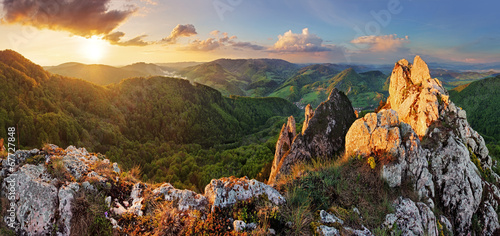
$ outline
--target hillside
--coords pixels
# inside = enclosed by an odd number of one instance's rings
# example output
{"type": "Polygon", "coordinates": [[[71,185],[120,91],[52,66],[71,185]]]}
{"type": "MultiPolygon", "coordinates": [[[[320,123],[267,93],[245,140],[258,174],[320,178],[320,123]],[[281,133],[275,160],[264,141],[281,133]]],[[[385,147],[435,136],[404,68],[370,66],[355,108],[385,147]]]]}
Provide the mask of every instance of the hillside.
{"type": "Polygon", "coordinates": [[[160,77],[126,79],[119,83],[104,87],[89,83],[85,81],[56,75],[50,75],[39,66],[32,63],[13,51],[2,51],[0,57],[0,120],[2,136],[6,134],[6,127],[16,124],[18,128],[19,139],[21,147],[39,147],[48,142],[63,146],[73,145],[84,146],[88,149],[95,152],[107,153],[108,157],[129,169],[135,166],[141,166],[144,179],[158,179],[165,178],[174,179],[172,183],[194,189],[205,184],[212,178],[223,174],[215,170],[222,170],[233,175],[247,175],[256,176],[272,158],[272,146],[265,142],[278,132],[273,126],[275,122],[282,122],[280,117],[300,113],[297,107],[283,99],[275,98],[266,98],[224,97],[216,90],[200,84],[193,84],[186,80],[174,78],[160,77]],[[190,174],[201,166],[207,167],[195,178],[190,174]],[[235,161],[244,156],[254,158],[253,162],[245,162],[235,161]],[[244,168],[228,168],[229,164],[239,167],[249,164],[244,168]],[[175,165],[183,165],[183,169],[178,169],[175,165]],[[211,160],[203,159],[207,156],[212,156],[211,160]],[[252,144],[246,148],[243,143],[252,144]],[[224,160],[225,165],[217,164],[224,160]],[[211,172],[208,165],[213,165],[211,172]]]}
{"type": "Polygon", "coordinates": [[[128,78],[153,76],[160,75],[164,75],[169,72],[163,67],[149,63],[137,63],[121,67],[116,67],[105,65],[100,65],[96,64],[88,65],[80,63],[70,62],[55,66],[50,66],[44,67],[44,69],[54,74],[81,79],[100,85],[107,85],[113,83],[118,83],[122,80],[128,78]]]}
{"type": "Polygon", "coordinates": [[[296,102],[302,106],[309,104],[315,107],[324,100],[334,87],[346,93],[353,104],[353,106],[359,109],[374,109],[384,97],[383,85],[388,77],[379,71],[369,71],[358,74],[354,69],[350,68],[341,71],[337,71],[338,66],[331,64],[323,64],[319,65],[313,65],[302,68],[298,73],[284,83],[269,96],[281,97],[293,102],[296,102]]]}
{"type": "Polygon", "coordinates": [[[257,97],[267,96],[271,91],[282,83],[294,73],[298,68],[298,66],[283,60],[273,59],[219,59],[214,61],[190,67],[185,68],[178,73],[193,81],[213,87],[217,89],[226,95],[243,95],[257,97]]]}

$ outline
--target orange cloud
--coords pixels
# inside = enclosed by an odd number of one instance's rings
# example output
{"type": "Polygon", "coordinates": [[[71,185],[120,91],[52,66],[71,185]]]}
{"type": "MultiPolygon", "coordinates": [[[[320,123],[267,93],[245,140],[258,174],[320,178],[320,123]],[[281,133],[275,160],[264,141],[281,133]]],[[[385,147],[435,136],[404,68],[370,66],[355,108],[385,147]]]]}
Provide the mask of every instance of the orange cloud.
{"type": "Polygon", "coordinates": [[[103,39],[108,41],[109,43],[113,45],[126,46],[145,46],[150,44],[150,43],[143,40],[143,38],[147,37],[147,35],[141,35],[129,40],[125,41],[121,41],[121,38],[126,34],[120,31],[118,31],[109,34],[104,37],[103,38],[103,39]]]}
{"type": "Polygon", "coordinates": [[[29,25],[41,29],[48,29],[60,31],[67,31],[73,34],[88,37],[95,35],[107,35],[117,27],[136,11],[136,7],[129,6],[128,10],[109,10],[108,7],[110,0],[91,0],[55,1],[33,0],[3,0],[3,7],[5,14],[1,23],[29,25]]]}
{"type": "Polygon", "coordinates": [[[363,44],[369,46],[368,50],[372,52],[392,52],[396,51],[404,45],[402,44],[410,42],[409,41],[408,35],[403,38],[397,38],[396,34],[391,35],[387,35],[377,36],[373,35],[367,36],[362,36],[352,40],[351,43],[356,44],[363,44]]]}

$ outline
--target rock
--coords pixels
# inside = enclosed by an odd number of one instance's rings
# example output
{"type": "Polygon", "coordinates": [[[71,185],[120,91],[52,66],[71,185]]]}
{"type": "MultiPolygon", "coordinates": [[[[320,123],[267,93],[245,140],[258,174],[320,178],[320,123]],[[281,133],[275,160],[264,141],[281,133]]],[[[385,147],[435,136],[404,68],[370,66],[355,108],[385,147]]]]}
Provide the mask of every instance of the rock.
{"type": "Polygon", "coordinates": [[[360,156],[367,157],[372,156],[379,160],[380,157],[393,159],[391,162],[383,161],[381,177],[388,182],[389,187],[396,187],[401,185],[402,181],[406,178],[415,183],[415,189],[419,194],[420,199],[434,196],[434,185],[432,181],[432,176],[428,170],[427,151],[423,150],[417,135],[409,125],[399,121],[398,113],[393,110],[387,110],[383,109],[376,113],[369,113],[354,122],[346,135],[346,147],[345,154],[349,157],[360,156]]]}
{"type": "Polygon", "coordinates": [[[128,208],[128,210],[127,211],[139,216],[143,216],[142,205],[142,201],[145,200],[141,197],[144,189],[147,188],[147,184],[146,184],[139,182],[134,185],[130,196],[132,200],[132,206],[128,208]]]}
{"type": "Polygon", "coordinates": [[[413,65],[409,64],[406,60],[397,62],[391,75],[389,90],[390,95],[386,106],[396,111],[402,121],[411,125],[419,137],[423,137],[426,133],[429,126],[440,117],[440,106],[444,107],[448,106],[448,96],[441,84],[438,80],[430,78],[429,70],[426,63],[418,56],[416,56],[413,65]]]}
{"type": "Polygon", "coordinates": [[[445,216],[441,215],[439,218],[439,220],[444,228],[450,232],[453,232],[453,228],[451,223],[450,222],[445,216]]]}
{"type": "Polygon", "coordinates": [[[105,183],[108,179],[104,177],[103,177],[95,172],[96,171],[92,171],[86,175],[88,176],[86,177],[92,178],[98,181],[98,182],[105,183]]]}
{"type": "Polygon", "coordinates": [[[310,104],[308,104],[305,108],[305,118],[303,123],[302,132],[301,130],[302,135],[303,135],[308,126],[310,120],[314,115],[314,111],[310,104]]]}
{"type": "Polygon", "coordinates": [[[176,207],[181,211],[188,210],[194,210],[192,209],[200,210],[204,209],[208,204],[207,198],[202,195],[189,190],[181,190],[175,189],[170,183],[166,183],[156,189],[154,189],[152,193],[156,196],[159,195],[163,195],[164,200],[173,202],[176,207]]]}
{"type": "Polygon", "coordinates": [[[285,198],[276,190],[268,185],[253,179],[249,181],[247,177],[237,178],[231,177],[229,178],[213,179],[205,188],[205,195],[211,205],[212,203],[212,212],[217,207],[223,208],[234,204],[238,201],[241,201],[256,197],[265,194],[272,204],[279,205],[285,203],[285,198]]]}
{"type": "Polygon", "coordinates": [[[317,229],[317,230],[320,235],[327,236],[340,236],[340,233],[336,228],[323,225],[320,225],[317,229]]]}
{"type": "Polygon", "coordinates": [[[9,174],[14,172],[18,170],[20,164],[26,160],[27,159],[36,155],[40,152],[38,149],[33,149],[31,150],[18,150],[14,153],[15,154],[10,156],[10,158],[6,158],[2,160],[2,169],[0,173],[0,177],[5,177],[9,174]]]}
{"type": "MultiPolygon", "coordinates": [[[[275,158],[273,165],[268,183],[272,184],[283,175],[287,175],[295,164],[309,161],[313,158],[319,157],[322,158],[332,158],[344,150],[345,144],[345,136],[349,128],[356,118],[351,103],[345,94],[334,88],[326,101],[320,104],[314,112],[307,112],[305,120],[309,119],[305,129],[303,133],[296,136],[289,151],[282,156],[279,160],[275,158]]],[[[279,139],[277,143],[284,142],[279,139]]]]}
{"type": "Polygon", "coordinates": [[[327,212],[323,210],[321,210],[320,213],[320,222],[324,224],[331,224],[335,223],[344,224],[343,220],[342,220],[333,214],[327,212]]]}
{"type": "Polygon", "coordinates": [[[15,221],[16,229],[20,234],[41,235],[50,235],[56,222],[55,213],[59,206],[57,205],[58,199],[58,193],[57,189],[51,182],[51,178],[46,172],[45,166],[39,165],[37,166],[28,164],[21,167],[15,172],[3,180],[2,186],[4,193],[9,193],[9,189],[14,186],[14,193],[11,203],[15,203],[15,219],[4,218],[5,223],[10,223],[11,220],[15,221]]]}
{"type": "Polygon", "coordinates": [[[430,208],[426,205],[420,202],[416,204],[410,199],[399,197],[393,204],[395,208],[395,213],[387,215],[385,221],[383,225],[388,228],[392,229],[395,223],[398,227],[398,229],[402,231],[402,235],[428,235],[432,236],[434,235],[438,236],[438,231],[435,217],[433,213],[430,208]]]}
{"type": "Polygon", "coordinates": [[[92,191],[96,191],[96,188],[87,181],[86,181],[82,183],[82,188],[88,190],[92,191]]]}
{"type": "Polygon", "coordinates": [[[244,231],[246,227],[246,223],[243,221],[239,220],[235,220],[233,223],[233,227],[236,232],[242,232],[244,231]]]}
{"type": "Polygon", "coordinates": [[[371,233],[370,230],[363,226],[361,227],[364,229],[360,230],[353,229],[349,227],[344,227],[342,231],[348,233],[348,235],[359,236],[371,236],[375,235],[371,233]]]}
{"type": "Polygon", "coordinates": [[[58,194],[59,200],[59,211],[60,217],[58,222],[62,227],[59,232],[63,235],[69,235],[71,231],[71,227],[72,211],[71,205],[74,199],[76,193],[80,187],[78,183],[74,182],[66,186],[61,187],[58,194]]]}
{"type": "Polygon", "coordinates": [[[269,227],[268,231],[270,235],[276,235],[276,231],[274,229],[270,228],[269,227]]]}
{"type": "Polygon", "coordinates": [[[251,231],[255,230],[257,227],[258,226],[257,223],[252,222],[252,223],[247,224],[246,226],[246,230],[251,231]]]}
{"type": "MultiPolygon", "coordinates": [[[[296,133],[295,120],[293,116],[290,116],[286,124],[284,124],[281,130],[276,146],[274,160],[273,158],[272,170],[277,170],[281,160],[290,149],[294,139],[296,137],[296,133]]],[[[276,171],[274,174],[272,171],[271,176],[276,175],[276,171]]]]}
{"type": "Polygon", "coordinates": [[[70,174],[77,180],[89,172],[90,168],[90,165],[94,164],[98,159],[95,155],[91,155],[87,152],[85,148],[78,149],[73,146],[69,146],[65,151],[66,155],[62,159],[65,167],[70,174]]]}
{"type": "Polygon", "coordinates": [[[111,196],[109,196],[105,198],[105,201],[107,208],[110,208],[111,204],[111,199],[112,201],[111,196]]]}
{"type": "Polygon", "coordinates": [[[113,171],[118,174],[120,174],[121,171],[119,167],[118,166],[118,165],[115,161],[112,166],[113,167],[113,171]]]}
{"type": "Polygon", "coordinates": [[[481,177],[478,175],[478,171],[475,165],[471,162],[467,148],[464,144],[456,140],[452,134],[449,134],[446,145],[436,150],[430,157],[431,166],[430,167],[434,175],[435,182],[440,202],[444,207],[446,212],[455,217],[451,220],[454,222],[455,230],[460,234],[470,232],[470,228],[472,223],[472,217],[480,205],[482,193],[481,177]]]}

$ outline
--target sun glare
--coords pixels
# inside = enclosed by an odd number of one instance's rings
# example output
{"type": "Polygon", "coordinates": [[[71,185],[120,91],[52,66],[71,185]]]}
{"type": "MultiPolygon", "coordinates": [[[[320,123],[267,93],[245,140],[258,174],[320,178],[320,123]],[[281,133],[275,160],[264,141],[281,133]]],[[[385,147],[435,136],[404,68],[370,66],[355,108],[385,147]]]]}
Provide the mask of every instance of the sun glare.
{"type": "Polygon", "coordinates": [[[106,48],[106,43],[98,37],[96,36],[92,36],[91,38],[85,39],[85,44],[82,48],[82,54],[89,60],[93,62],[98,62],[104,56],[106,48]]]}

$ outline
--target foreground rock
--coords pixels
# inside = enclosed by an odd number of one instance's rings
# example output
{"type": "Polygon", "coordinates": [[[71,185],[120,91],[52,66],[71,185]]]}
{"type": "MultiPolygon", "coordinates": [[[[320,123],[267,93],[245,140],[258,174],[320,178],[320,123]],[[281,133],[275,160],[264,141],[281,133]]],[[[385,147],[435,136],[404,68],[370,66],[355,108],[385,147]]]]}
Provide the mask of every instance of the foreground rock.
{"type": "Polygon", "coordinates": [[[282,176],[289,174],[292,167],[296,164],[309,161],[313,158],[331,158],[343,151],[345,143],[345,136],[349,128],[356,118],[351,103],[345,94],[337,89],[333,89],[326,101],[320,104],[314,112],[311,110],[310,106],[306,107],[305,121],[303,127],[303,132],[291,138],[289,130],[295,131],[295,128],[289,127],[296,122],[289,122],[283,128],[278,141],[272,171],[268,183],[273,183],[282,176]],[[292,139],[289,151],[283,152],[283,144],[287,144],[292,139]]]}
{"type": "MultiPolygon", "coordinates": [[[[205,217],[216,208],[226,208],[231,207],[238,202],[265,196],[266,201],[272,205],[280,205],[285,203],[285,198],[277,191],[264,183],[246,178],[230,178],[214,179],[205,189],[205,195],[199,194],[189,190],[180,190],[167,183],[155,188],[139,181],[131,182],[120,179],[118,165],[85,150],[70,146],[64,150],[54,145],[49,145],[42,150],[17,151],[11,163],[4,163],[0,173],[4,179],[2,185],[2,196],[14,206],[12,216],[8,215],[3,219],[6,224],[12,226],[18,235],[70,235],[75,221],[73,209],[76,196],[81,191],[88,191],[92,195],[100,193],[96,189],[104,189],[112,195],[102,197],[107,208],[106,217],[114,229],[119,230],[125,227],[130,221],[114,220],[123,217],[149,217],[161,210],[156,208],[164,201],[172,204],[173,212],[188,213],[187,217],[205,217]]],[[[250,223],[245,229],[249,230],[256,225],[250,223]]]]}

